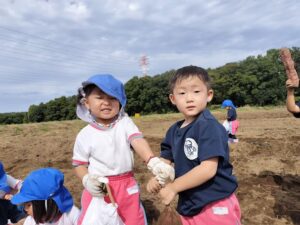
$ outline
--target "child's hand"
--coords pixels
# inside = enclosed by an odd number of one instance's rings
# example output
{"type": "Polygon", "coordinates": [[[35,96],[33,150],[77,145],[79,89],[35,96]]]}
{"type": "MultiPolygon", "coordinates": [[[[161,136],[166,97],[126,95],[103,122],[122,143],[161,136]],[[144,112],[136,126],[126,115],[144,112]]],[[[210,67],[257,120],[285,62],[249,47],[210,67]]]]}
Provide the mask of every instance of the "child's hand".
{"type": "Polygon", "coordinates": [[[11,200],[13,196],[12,194],[5,194],[4,197],[5,200],[11,200]]]}
{"type": "Polygon", "coordinates": [[[299,85],[299,79],[297,84],[297,81],[296,83],[294,82],[290,79],[289,78],[286,82],[286,88],[289,89],[293,89],[298,87],[299,85]]]}
{"type": "Polygon", "coordinates": [[[163,204],[168,205],[170,204],[177,194],[177,193],[172,187],[172,183],[170,183],[165,186],[165,187],[161,189],[159,193],[161,197],[163,204]]]}
{"type": "Polygon", "coordinates": [[[148,169],[156,176],[156,178],[161,185],[165,185],[165,183],[169,180],[173,181],[175,176],[175,172],[173,167],[170,165],[166,163],[157,157],[155,157],[150,159],[147,165],[148,169]]]}
{"type": "Polygon", "coordinates": [[[153,193],[157,193],[161,188],[161,186],[158,181],[155,177],[152,177],[148,182],[146,188],[148,192],[153,193]]]}
{"type": "Polygon", "coordinates": [[[106,195],[105,190],[106,192],[105,184],[108,183],[108,179],[104,177],[101,177],[97,175],[93,174],[87,174],[83,177],[82,181],[83,185],[92,196],[97,197],[102,197],[105,193],[106,195]]]}

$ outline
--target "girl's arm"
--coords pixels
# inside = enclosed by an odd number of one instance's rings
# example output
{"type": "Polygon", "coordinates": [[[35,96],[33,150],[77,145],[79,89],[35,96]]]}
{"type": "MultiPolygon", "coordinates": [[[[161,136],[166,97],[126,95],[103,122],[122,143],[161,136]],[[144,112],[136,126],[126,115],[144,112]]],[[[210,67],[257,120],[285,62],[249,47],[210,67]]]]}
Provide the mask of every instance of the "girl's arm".
{"type": "Polygon", "coordinates": [[[82,180],[84,176],[88,173],[88,170],[86,166],[84,165],[80,165],[82,166],[78,166],[74,167],[74,170],[77,177],[81,179],[79,180],[82,180]]]}
{"type": "Polygon", "coordinates": [[[136,138],[138,139],[134,139],[130,142],[133,148],[142,159],[146,162],[147,166],[147,167],[153,174],[160,184],[163,185],[169,180],[173,181],[175,176],[175,172],[173,167],[171,166],[169,161],[158,157],[154,157],[154,154],[150,148],[150,147],[147,141],[143,138],[136,138]]]}
{"type": "Polygon", "coordinates": [[[154,158],[154,154],[151,149],[147,141],[143,138],[136,138],[131,141],[131,145],[136,153],[138,154],[141,159],[147,163],[153,156],[154,158]]]}

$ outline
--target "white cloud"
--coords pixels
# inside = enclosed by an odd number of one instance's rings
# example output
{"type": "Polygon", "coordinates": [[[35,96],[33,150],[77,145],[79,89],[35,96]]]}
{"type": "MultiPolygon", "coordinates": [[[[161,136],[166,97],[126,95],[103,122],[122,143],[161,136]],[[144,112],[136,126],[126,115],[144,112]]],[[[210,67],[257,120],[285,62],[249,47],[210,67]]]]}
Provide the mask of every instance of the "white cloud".
{"type": "Polygon", "coordinates": [[[79,84],[91,75],[98,73],[112,73],[124,82],[128,81],[132,76],[141,74],[139,63],[140,57],[145,54],[149,59],[149,70],[150,75],[162,73],[168,70],[191,64],[198,65],[206,68],[221,66],[229,62],[242,60],[251,55],[263,54],[269,49],[274,48],[299,46],[300,40],[300,32],[298,10],[300,6],[300,2],[296,0],[255,1],[237,0],[226,1],[216,0],[209,1],[199,0],[184,2],[176,0],[153,1],[143,0],[88,0],[24,0],[20,1],[12,0],[0,0],[0,61],[0,96],[9,96],[1,100],[5,103],[0,106],[0,112],[19,111],[25,111],[32,104],[75,92],[79,84]]]}
{"type": "Polygon", "coordinates": [[[68,16],[70,16],[71,19],[78,22],[81,21],[88,19],[90,17],[90,13],[86,6],[83,2],[77,2],[73,1],[72,3],[66,4],[64,10],[68,16]]]}

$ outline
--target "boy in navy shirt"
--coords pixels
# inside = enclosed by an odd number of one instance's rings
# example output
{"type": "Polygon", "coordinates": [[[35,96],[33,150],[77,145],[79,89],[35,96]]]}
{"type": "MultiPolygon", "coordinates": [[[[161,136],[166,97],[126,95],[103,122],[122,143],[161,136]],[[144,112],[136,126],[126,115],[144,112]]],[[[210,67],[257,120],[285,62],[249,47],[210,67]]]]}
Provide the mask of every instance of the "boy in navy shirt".
{"type": "Polygon", "coordinates": [[[170,100],[184,116],[184,120],[177,122],[169,128],[165,138],[161,144],[161,157],[168,163],[174,163],[175,171],[175,178],[174,182],[166,184],[162,189],[156,177],[152,178],[147,185],[147,191],[154,193],[159,192],[163,203],[169,205],[178,193],[179,196],[177,210],[181,217],[182,225],[236,225],[240,224],[241,213],[238,201],[234,193],[238,185],[235,176],[232,175],[232,166],[229,161],[229,156],[228,137],[225,129],[215,118],[206,107],[213,97],[213,92],[210,79],[206,71],[202,68],[194,66],[188,66],[177,70],[176,74],[170,79],[170,100]]]}

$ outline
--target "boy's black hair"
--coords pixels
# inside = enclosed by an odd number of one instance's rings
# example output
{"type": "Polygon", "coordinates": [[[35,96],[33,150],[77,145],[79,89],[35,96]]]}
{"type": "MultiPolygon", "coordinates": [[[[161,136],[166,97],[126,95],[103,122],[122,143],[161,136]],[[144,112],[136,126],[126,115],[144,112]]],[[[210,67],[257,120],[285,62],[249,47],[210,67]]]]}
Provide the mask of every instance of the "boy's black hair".
{"type": "Polygon", "coordinates": [[[199,67],[191,65],[190,66],[186,66],[181,68],[177,70],[175,74],[169,81],[169,89],[170,93],[174,93],[173,92],[175,85],[178,81],[182,81],[182,80],[192,76],[197,76],[200,80],[204,82],[204,83],[207,87],[208,90],[212,89],[211,79],[208,74],[206,70],[200,67],[199,67]]]}
{"type": "Polygon", "coordinates": [[[49,199],[48,201],[47,199],[47,208],[46,210],[45,204],[45,200],[35,200],[31,201],[32,205],[33,217],[35,221],[37,224],[41,223],[52,222],[56,221],[60,218],[62,214],[59,209],[56,203],[53,199],[49,199]]]}

